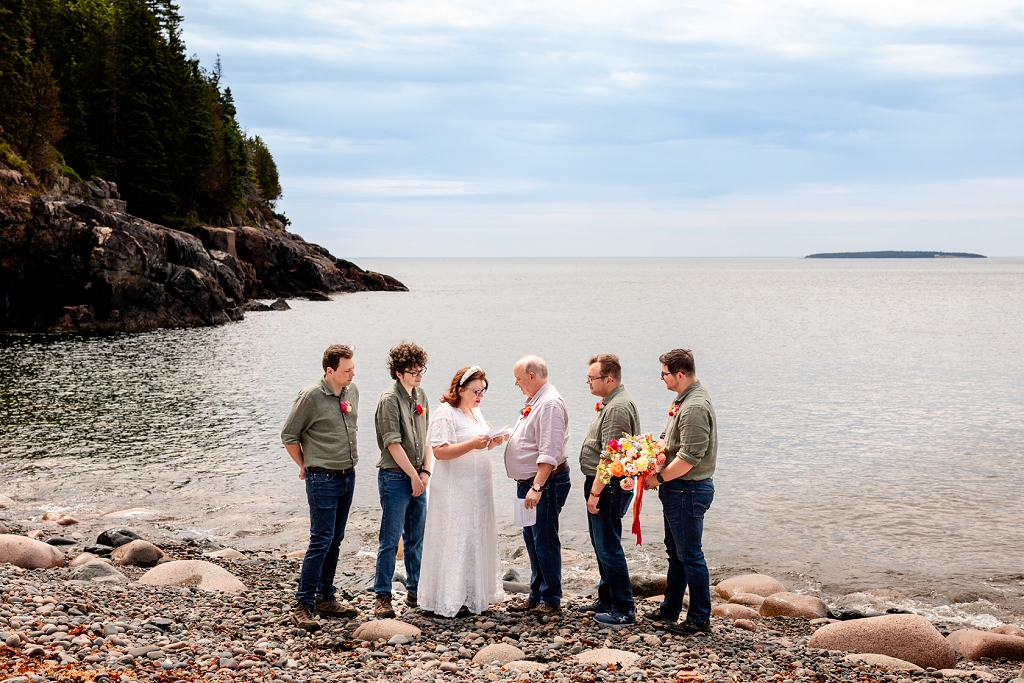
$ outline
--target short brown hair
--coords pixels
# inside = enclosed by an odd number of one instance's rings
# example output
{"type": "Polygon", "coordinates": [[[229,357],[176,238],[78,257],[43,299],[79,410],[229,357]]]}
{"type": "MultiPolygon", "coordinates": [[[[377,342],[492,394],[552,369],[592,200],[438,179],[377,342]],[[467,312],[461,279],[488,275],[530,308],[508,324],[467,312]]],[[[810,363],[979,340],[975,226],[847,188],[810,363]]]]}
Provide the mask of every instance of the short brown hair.
{"type": "Polygon", "coordinates": [[[588,362],[588,366],[596,363],[600,363],[601,371],[603,375],[612,377],[616,381],[621,381],[621,366],[618,357],[613,354],[599,354],[591,357],[588,362]]]}
{"type": "Polygon", "coordinates": [[[398,379],[398,374],[406,372],[415,367],[425,368],[427,361],[427,354],[422,348],[415,344],[407,342],[403,342],[390,350],[387,365],[392,379],[398,379]]]}
{"type": "Polygon", "coordinates": [[[695,363],[692,351],[688,349],[675,349],[663,354],[659,358],[660,362],[667,367],[669,371],[673,374],[681,372],[685,375],[692,376],[695,372],[695,363]]]}
{"type": "Polygon", "coordinates": [[[449,404],[454,407],[458,407],[460,400],[459,389],[469,383],[478,379],[483,380],[485,390],[489,384],[485,373],[482,369],[478,369],[466,378],[465,382],[460,381],[465,374],[472,366],[467,366],[458,370],[453,377],[449,390],[442,396],[441,401],[449,404]]]}
{"type": "Polygon", "coordinates": [[[322,362],[322,366],[325,372],[329,368],[333,370],[337,370],[339,363],[341,359],[349,359],[353,358],[353,349],[350,345],[332,344],[324,351],[322,362]]]}

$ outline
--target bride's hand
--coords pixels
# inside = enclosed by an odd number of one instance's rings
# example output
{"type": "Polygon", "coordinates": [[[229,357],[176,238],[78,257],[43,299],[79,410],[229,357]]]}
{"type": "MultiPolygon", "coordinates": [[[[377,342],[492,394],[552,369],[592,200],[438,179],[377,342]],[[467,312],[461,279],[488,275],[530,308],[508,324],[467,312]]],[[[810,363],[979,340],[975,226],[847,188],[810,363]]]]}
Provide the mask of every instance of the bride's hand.
{"type": "Polygon", "coordinates": [[[473,449],[476,450],[484,449],[489,447],[489,441],[488,437],[484,434],[480,434],[469,441],[473,444],[473,449]]]}

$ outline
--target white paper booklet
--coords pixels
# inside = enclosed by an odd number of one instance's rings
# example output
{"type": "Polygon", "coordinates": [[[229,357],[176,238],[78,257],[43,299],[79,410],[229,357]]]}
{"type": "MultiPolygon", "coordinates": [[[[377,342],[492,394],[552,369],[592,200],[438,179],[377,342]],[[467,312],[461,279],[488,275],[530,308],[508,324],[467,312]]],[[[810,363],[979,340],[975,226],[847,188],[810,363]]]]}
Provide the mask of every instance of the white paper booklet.
{"type": "Polygon", "coordinates": [[[532,526],[536,523],[537,511],[536,507],[528,510],[525,507],[525,499],[515,499],[514,514],[514,525],[518,527],[525,527],[532,526]]]}
{"type": "Polygon", "coordinates": [[[485,436],[490,439],[497,437],[499,435],[508,431],[508,425],[507,426],[493,428],[486,432],[485,436]]]}

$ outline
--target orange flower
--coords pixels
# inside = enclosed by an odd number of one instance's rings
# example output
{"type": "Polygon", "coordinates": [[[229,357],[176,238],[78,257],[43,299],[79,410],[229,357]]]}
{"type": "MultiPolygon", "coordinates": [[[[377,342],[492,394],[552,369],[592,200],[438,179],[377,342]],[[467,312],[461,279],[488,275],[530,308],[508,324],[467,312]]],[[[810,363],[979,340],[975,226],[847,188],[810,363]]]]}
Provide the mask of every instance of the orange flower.
{"type": "Polygon", "coordinates": [[[609,468],[613,476],[618,477],[624,476],[625,472],[624,466],[619,461],[615,461],[611,463],[610,468],[609,468]]]}

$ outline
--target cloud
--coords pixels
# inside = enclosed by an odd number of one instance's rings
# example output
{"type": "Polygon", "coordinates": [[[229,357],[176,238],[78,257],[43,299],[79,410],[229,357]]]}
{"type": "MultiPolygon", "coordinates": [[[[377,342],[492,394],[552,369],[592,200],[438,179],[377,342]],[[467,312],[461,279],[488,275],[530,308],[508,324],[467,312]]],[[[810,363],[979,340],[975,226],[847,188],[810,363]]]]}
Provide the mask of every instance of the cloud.
{"type": "MultiPolygon", "coordinates": [[[[702,243],[710,255],[747,254],[766,232],[787,231],[777,242],[796,253],[820,250],[821,230],[791,226],[825,225],[885,249],[895,229],[927,242],[931,220],[953,241],[952,226],[984,225],[989,244],[1005,253],[1024,254],[1018,180],[1024,177],[1024,94],[1024,11],[1019,1],[957,2],[756,0],[610,2],[326,1],[228,0],[212,3],[182,2],[185,43],[208,64],[220,54],[244,124],[267,140],[281,169],[285,194],[281,206],[294,220],[294,230],[343,254],[393,254],[407,243],[392,237],[415,224],[409,254],[471,246],[475,253],[508,252],[517,219],[565,239],[557,247],[562,255],[591,248],[572,239],[593,225],[609,240],[619,228],[642,237],[644,224],[708,232],[678,249],[702,243]],[[928,210],[951,197],[950,213],[928,210]],[[873,233],[857,225],[888,226],[873,233]]],[[[635,242],[649,250],[665,243],[642,238],[635,242]]]]}

